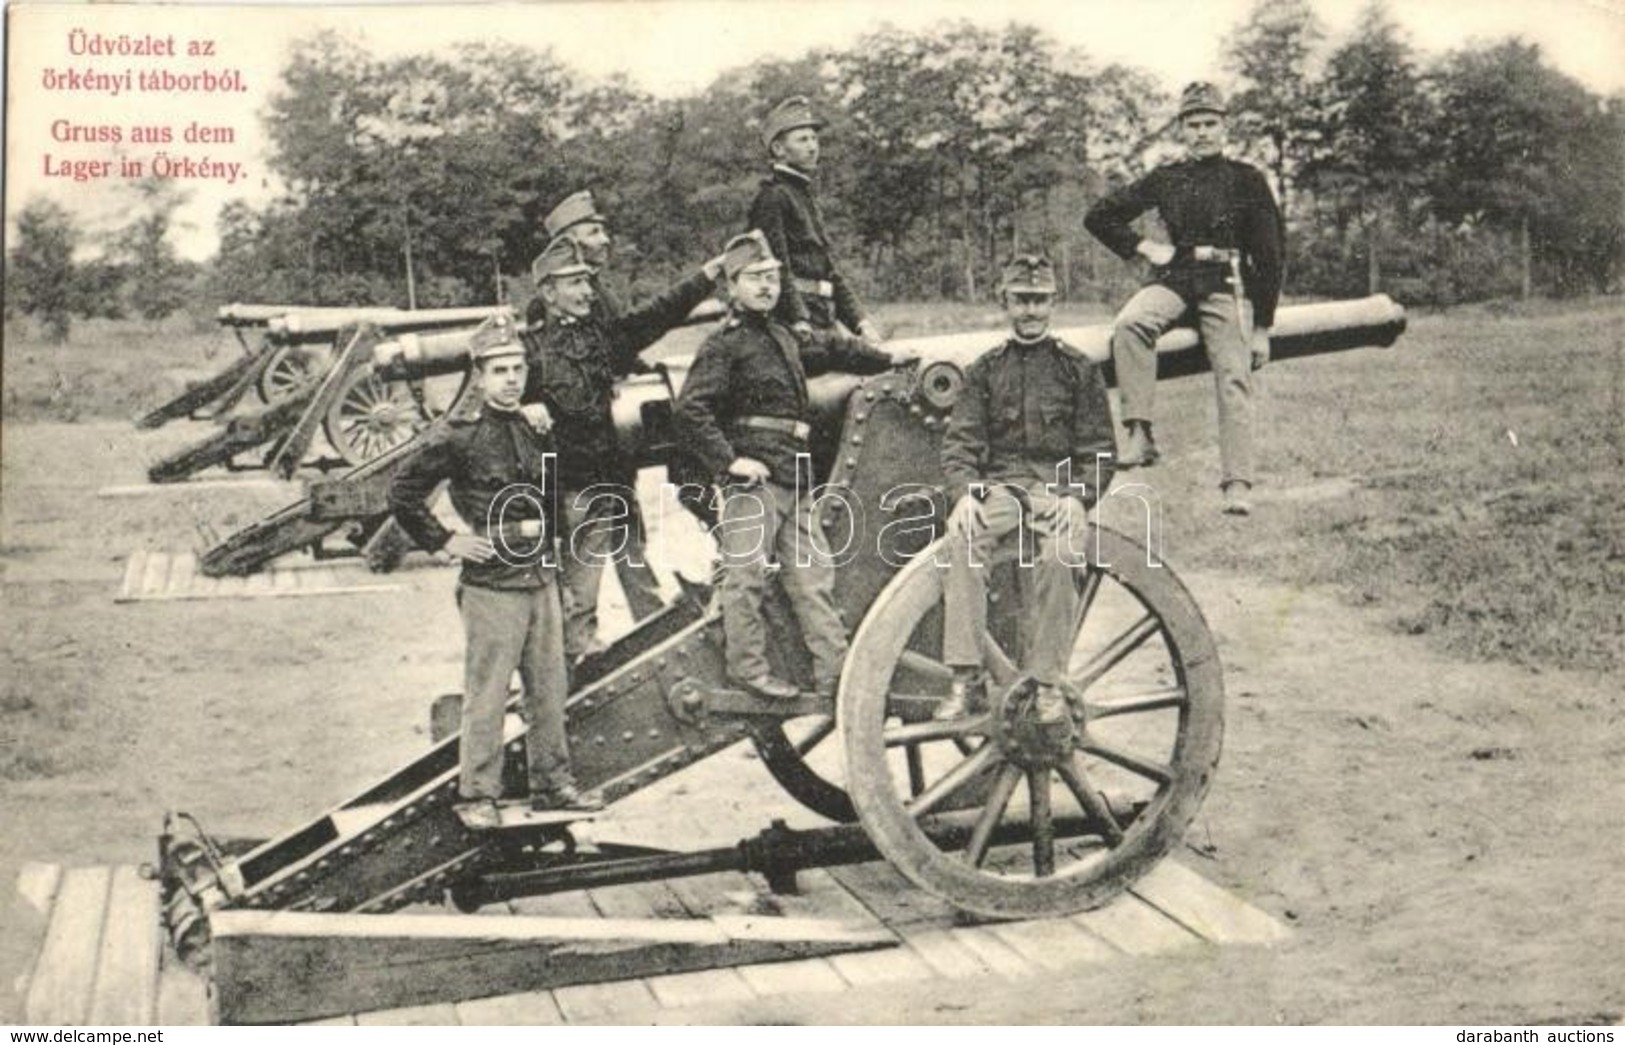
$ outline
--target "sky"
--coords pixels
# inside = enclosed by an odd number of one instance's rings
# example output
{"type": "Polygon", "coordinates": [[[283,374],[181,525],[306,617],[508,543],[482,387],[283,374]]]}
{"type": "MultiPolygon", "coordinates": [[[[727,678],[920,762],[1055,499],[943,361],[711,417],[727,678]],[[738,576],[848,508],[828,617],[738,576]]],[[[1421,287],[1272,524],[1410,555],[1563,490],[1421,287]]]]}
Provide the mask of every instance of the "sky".
{"type": "MultiPolygon", "coordinates": [[[[8,46],[6,197],[8,223],[22,202],[40,193],[65,202],[92,234],[118,226],[131,207],[128,189],[117,176],[119,154],[156,161],[157,147],[130,142],[134,127],[169,127],[174,140],[162,149],[169,157],[222,165],[203,169],[224,177],[179,179],[193,194],[178,216],[176,243],[183,256],[203,260],[215,249],[214,218],[222,204],[235,197],[262,204],[279,190],[265,170],[260,114],[295,41],[322,28],[339,29],[381,56],[426,52],[457,41],[499,38],[524,46],[549,47],[588,77],[623,72],[650,93],[671,98],[701,91],[718,73],[762,57],[789,58],[815,47],[844,47],[885,21],[908,30],[961,19],[992,27],[1016,20],[1038,25],[1063,44],[1083,49],[1095,63],[1140,66],[1172,89],[1193,78],[1226,79],[1219,63],[1220,42],[1250,11],[1254,0],[1033,0],[1013,6],[946,0],[885,4],[839,0],[668,0],[658,3],[607,1],[585,3],[331,6],[12,3],[8,46]],[[221,94],[168,94],[118,88],[47,90],[48,78],[80,71],[112,76],[164,70],[189,75],[236,69],[245,89],[221,94]],[[174,38],[175,56],[75,54],[75,28],[110,39],[174,38]],[[189,142],[181,140],[190,124],[228,130],[232,141],[189,142]],[[100,159],[115,165],[98,178],[94,166],[75,168],[72,161],[100,159]],[[86,135],[104,135],[119,127],[121,143],[84,141],[86,135]]],[[[1625,0],[1413,0],[1389,3],[1389,12],[1424,56],[1517,34],[1541,46],[1547,61],[1600,94],[1625,90],[1625,0]]],[[[1349,32],[1366,0],[1312,0],[1333,44],[1349,32]]]]}

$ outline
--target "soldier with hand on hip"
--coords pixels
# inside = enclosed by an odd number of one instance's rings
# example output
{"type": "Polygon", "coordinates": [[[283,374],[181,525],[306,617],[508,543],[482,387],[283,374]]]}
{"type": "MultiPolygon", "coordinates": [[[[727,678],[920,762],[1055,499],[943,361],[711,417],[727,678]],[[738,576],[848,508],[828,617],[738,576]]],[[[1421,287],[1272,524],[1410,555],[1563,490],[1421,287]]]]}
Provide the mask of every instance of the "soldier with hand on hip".
{"type": "MultiPolygon", "coordinates": [[[[470,352],[484,399],[479,409],[446,418],[390,483],[389,504],[395,520],[422,548],[463,561],[456,595],[466,635],[464,699],[461,720],[459,799],[465,822],[474,827],[498,827],[504,756],[504,720],[512,674],[519,671],[527,722],[526,745],[531,808],[595,810],[603,803],[579,791],[572,773],[565,731],[566,668],[561,607],[551,528],[552,439],[519,407],[527,376],[525,350],[510,319],[491,319],[473,335],[470,352]],[[471,533],[453,533],[437,519],[426,504],[442,482],[447,483],[450,502],[471,533]]],[[[532,411],[546,428],[545,411],[532,411]]]]}
{"type": "Polygon", "coordinates": [[[814,182],[820,158],[820,131],[826,124],[815,115],[807,98],[798,96],[784,100],[769,113],[760,136],[772,159],[771,173],[763,182],[748,212],[748,227],[763,232],[775,257],[784,265],[782,293],[773,314],[803,341],[816,329],[830,329],[837,321],[875,347],[883,340],[880,330],[866,315],[861,302],[835,264],[814,182]]]}
{"type": "Polygon", "coordinates": [[[1252,372],[1268,361],[1269,336],[1281,289],[1284,250],[1280,212],[1266,180],[1257,168],[1224,156],[1226,105],[1219,91],[1210,83],[1194,82],[1183,90],[1178,117],[1189,158],[1162,166],[1098,201],[1085,216],[1086,228],[1123,259],[1143,257],[1153,266],[1150,282],[1131,298],[1115,320],[1112,350],[1128,437],[1121,466],[1150,466],[1161,456],[1151,433],[1156,383],[1156,342],[1160,335],[1188,314],[1194,313],[1217,386],[1224,512],[1249,515],[1254,477],[1252,372]],[[1171,244],[1142,239],[1130,225],[1138,216],[1154,208],[1169,232],[1171,244]]]}
{"type": "Polygon", "coordinates": [[[1097,502],[1113,476],[1114,432],[1104,379],[1093,362],[1049,332],[1056,287],[1052,265],[1044,257],[1030,255],[1013,258],[1004,269],[1001,290],[1013,336],[976,359],[966,370],[964,384],[942,438],[941,457],[950,511],[946,544],[949,560],[944,586],[944,659],[953,671],[950,695],[934,713],[942,721],[981,711],[987,698],[983,658],[987,600],[985,567],[996,544],[1026,522],[1036,538],[1036,558],[1021,567],[1033,569],[1033,605],[1022,607],[1032,632],[1023,666],[1038,688],[1036,708],[1041,722],[1063,722],[1068,702],[1059,688],[1075,638],[1071,630],[1076,599],[1070,567],[1082,563],[1089,509],[1097,502]]]}
{"type": "MultiPolygon", "coordinates": [[[[771,673],[762,610],[770,557],[780,562],[779,576],[812,657],[816,691],[833,695],[847,649],[847,634],[833,604],[833,568],[827,542],[810,497],[797,498],[798,464],[810,469],[811,414],[806,378],[827,370],[876,374],[911,358],[874,349],[860,339],[832,330],[818,332],[804,345],[773,313],[781,295],[781,266],[761,231],[731,239],[723,256],[731,297],[731,313],[699,349],[674,410],[678,437],[722,490],[721,523],[716,531],[722,559],[720,590],[728,675],[734,683],[768,700],[796,698],[797,687],[771,673]]],[[[810,491],[808,476],[798,485],[810,491]]]]}

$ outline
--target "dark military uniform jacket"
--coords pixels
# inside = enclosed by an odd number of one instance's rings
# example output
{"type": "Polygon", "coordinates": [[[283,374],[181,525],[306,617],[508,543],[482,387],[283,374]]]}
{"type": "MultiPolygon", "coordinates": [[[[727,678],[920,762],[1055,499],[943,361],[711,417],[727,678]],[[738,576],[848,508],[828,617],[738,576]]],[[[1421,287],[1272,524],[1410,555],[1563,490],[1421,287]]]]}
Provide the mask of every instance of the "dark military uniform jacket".
{"type": "Polygon", "coordinates": [[[834,265],[821,211],[808,176],[790,167],[775,164],[772,175],[763,181],[749,211],[749,227],[763,231],[776,258],[784,264],[784,289],[774,313],[786,325],[809,321],[815,327],[830,327],[837,320],[855,331],[865,316],[863,306],[834,265]],[[828,300],[796,291],[794,280],[826,281],[832,285],[833,297],[828,300]]]}
{"type": "Polygon", "coordinates": [[[427,501],[441,482],[447,482],[453,508],[474,533],[498,541],[490,526],[496,521],[508,535],[509,562],[462,563],[462,583],[496,589],[530,589],[549,584],[550,567],[541,562],[552,541],[519,535],[524,521],[544,520],[544,533],[551,535],[553,488],[546,461],[553,448],[549,436],[540,433],[516,411],[505,411],[486,403],[462,418],[443,418],[392,481],[388,493],[389,507],[400,526],[421,547],[432,552],[443,547],[452,534],[430,511],[427,501]],[[508,496],[497,506],[499,519],[491,519],[492,507],[501,490],[522,483],[530,496],[508,496]]]}
{"type": "Polygon", "coordinates": [[[1171,264],[1153,270],[1151,281],[1168,286],[1189,303],[1213,293],[1229,293],[1227,264],[1195,261],[1190,248],[1201,245],[1243,251],[1243,280],[1257,327],[1272,327],[1283,278],[1283,238],[1280,212],[1263,174],[1251,165],[1219,156],[1168,163],[1096,202],[1085,217],[1085,227],[1120,258],[1133,259],[1140,236],[1129,224],[1148,210],[1156,208],[1177,252],[1171,264]]]}
{"type": "Polygon", "coordinates": [[[809,452],[808,441],[789,432],[769,430],[739,423],[741,418],[762,417],[811,423],[806,377],[833,370],[862,374],[879,373],[891,367],[889,354],[868,347],[860,339],[834,331],[821,331],[803,346],[786,326],[768,314],[741,310],[731,314],[704,342],[689,371],[676,406],[675,417],[679,444],[698,461],[704,474],[721,482],[730,464],[738,457],[753,457],[768,466],[773,482],[794,487],[796,454],[809,452]]]}
{"type": "MultiPolygon", "coordinates": [[[[1071,460],[1070,478],[1063,472],[1059,481],[1086,484],[1085,504],[1094,504],[1100,494],[1096,481],[1097,454],[1115,454],[1114,433],[1105,383],[1097,367],[1079,351],[1049,334],[1029,344],[1013,338],[979,357],[965,372],[964,385],[944,433],[941,456],[950,507],[968,492],[972,483],[1057,483],[1057,463],[1071,460]]],[[[1113,461],[1101,461],[1099,486],[1110,485],[1113,461]]]]}
{"type": "Polygon", "coordinates": [[[559,449],[558,476],[560,489],[579,490],[598,483],[628,483],[631,478],[621,460],[611,406],[615,382],[639,368],[638,354],[683,320],[714,290],[712,280],[700,271],[672,288],[642,308],[613,318],[597,307],[584,319],[562,316],[549,317],[539,331],[533,328],[524,334],[529,370],[523,403],[544,402],[553,418],[553,436],[559,449]]]}

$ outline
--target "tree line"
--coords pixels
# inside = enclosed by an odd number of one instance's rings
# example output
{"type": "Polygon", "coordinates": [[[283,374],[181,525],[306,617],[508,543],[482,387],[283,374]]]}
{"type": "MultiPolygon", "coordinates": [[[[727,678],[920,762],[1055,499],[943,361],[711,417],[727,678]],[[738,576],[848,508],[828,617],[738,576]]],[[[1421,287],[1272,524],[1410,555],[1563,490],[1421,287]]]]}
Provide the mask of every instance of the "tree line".
{"type": "MultiPolygon", "coordinates": [[[[23,311],[79,311],[112,301],[151,315],[186,298],[433,307],[525,299],[528,262],[541,247],[541,216],[566,193],[591,186],[618,236],[620,274],[636,293],[658,286],[735,234],[766,166],[759,121],[777,99],[805,93],[828,121],[822,188],[828,226],[854,283],[873,300],[986,300],[1002,257],[1017,249],[1049,252],[1068,299],[1115,301],[1135,283],[1135,274],[1082,231],[1081,213],[1106,190],[1178,154],[1169,87],[1135,67],[1101,64],[1026,24],[992,29],[957,22],[914,33],[885,26],[842,48],[733,69],[690,98],[656,99],[622,77],[588,81],[555,52],[496,42],[381,60],[339,34],[314,35],[297,47],[265,112],[271,167],[288,191],[266,207],[229,203],[218,216],[219,254],[194,273],[160,261],[171,199],[154,194],[114,261],[67,279],[16,279],[60,264],[61,244],[37,230],[72,220],[37,203],[21,215],[10,280],[23,311]]],[[[1368,6],[1345,39],[1330,40],[1307,0],[1261,0],[1220,44],[1232,100],[1231,151],[1269,172],[1288,219],[1288,295],[1343,297],[1383,290],[1410,304],[1445,304],[1503,296],[1615,291],[1625,253],[1625,96],[1599,97],[1548,64],[1536,46],[1513,38],[1427,58],[1416,52],[1381,2],[1368,6]]]]}

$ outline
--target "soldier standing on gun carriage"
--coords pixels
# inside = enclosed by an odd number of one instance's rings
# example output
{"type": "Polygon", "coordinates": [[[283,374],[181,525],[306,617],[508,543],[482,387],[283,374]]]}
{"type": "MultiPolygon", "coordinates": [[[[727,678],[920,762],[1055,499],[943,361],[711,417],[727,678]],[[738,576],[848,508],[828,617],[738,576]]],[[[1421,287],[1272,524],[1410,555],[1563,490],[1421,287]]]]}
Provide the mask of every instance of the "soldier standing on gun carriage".
{"type": "Polygon", "coordinates": [[[525,351],[510,320],[501,316],[476,331],[469,348],[485,400],[478,410],[444,420],[389,486],[389,505],[396,521],[421,547],[462,560],[457,599],[466,634],[464,702],[461,719],[459,798],[465,823],[477,828],[498,827],[504,757],[503,726],[511,676],[519,670],[526,710],[528,779],[532,809],[595,810],[601,802],[578,791],[570,767],[563,709],[568,688],[561,608],[549,518],[551,440],[519,408],[527,376],[525,351]],[[441,482],[447,482],[451,504],[473,533],[453,533],[437,520],[426,503],[441,482]]]}
{"type": "Polygon", "coordinates": [[[1153,265],[1150,282],[1130,299],[1115,321],[1112,349],[1128,438],[1121,466],[1150,466],[1161,456],[1152,436],[1157,338],[1188,313],[1194,312],[1217,385],[1224,512],[1239,515],[1251,514],[1249,495],[1254,481],[1252,372],[1268,361],[1269,335],[1281,289],[1283,248],[1281,216],[1265,178],[1255,167],[1223,156],[1226,105],[1214,85],[1196,81],[1183,90],[1178,117],[1190,157],[1161,167],[1098,201],[1084,217],[1088,230],[1125,261],[1141,255],[1153,265]],[[1173,243],[1141,239],[1129,223],[1155,207],[1173,243]]]}
{"type": "Polygon", "coordinates": [[[1072,643],[1075,595],[1070,568],[1082,556],[1087,513],[1111,482],[1115,441],[1105,383],[1097,367],[1082,354],[1048,332],[1056,286],[1050,261],[1029,254],[1012,259],[1005,267],[1001,289],[1013,336],[966,368],[964,385],[944,433],[941,452],[948,502],[948,572],[944,585],[944,660],[954,672],[950,695],[934,713],[938,720],[955,719],[982,709],[986,698],[982,653],[987,601],[985,564],[998,541],[1018,529],[1025,518],[1037,539],[1032,592],[1036,605],[1022,607],[1033,631],[1024,666],[1038,687],[1036,706],[1040,722],[1063,722],[1067,703],[1056,686],[1066,669],[1072,643]]]}
{"type": "Polygon", "coordinates": [[[640,352],[681,322],[713,292],[722,258],[710,259],[697,271],[640,309],[612,317],[595,310],[594,269],[577,241],[562,235],[550,242],[532,266],[546,316],[541,327],[530,331],[529,376],[523,401],[544,403],[552,414],[559,448],[558,475],[562,570],[568,603],[564,642],[572,663],[599,650],[597,606],[603,568],[612,561],[644,555],[636,521],[635,475],[621,460],[611,408],[615,382],[633,372],[640,352]]]}
{"type": "Polygon", "coordinates": [[[813,181],[820,157],[819,130],[826,124],[814,114],[807,98],[797,96],[782,101],[768,116],[760,136],[772,159],[772,173],[763,182],[748,212],[748,228],[763,232],[775,257],[784,265],[783,289],[773,314],[805,343],[815,329],[830,329],[839,321],[874,347],[883,339],[878,327],[866,317],[862,304],[834,263],[813,181]]]}
{"type": "MultiPolygon", "coordinates": [[[[723,491],[718,540],[722,561],[720,588],[728,675],[735,684],[767,699],[794,699],[798,688],[771,674],[762,611],[769,557],[777,557],[782,582],[812,658],[816,691],[833,695],[847,650],[846,631],[833,605],[833,564],[811,497],[797,498],[797,461],[808,461],[811,423],[806,376],[830,370],[875,374],[911,358],[883,352],[852,336],[831,329],[811,336],[805,345],[772,313],[781,295],[780,266],[762,232],[756,231],[731,239],[723,255],[732,304],[730,315],[700,348],[674,410],[679,438],[723,491]]],[[[799,486],[810,489],[809,476],[799,486]]]]}

